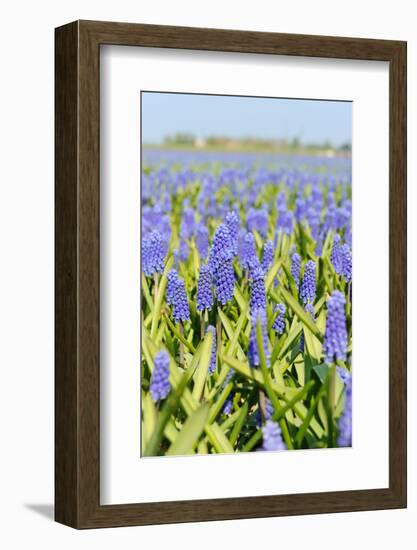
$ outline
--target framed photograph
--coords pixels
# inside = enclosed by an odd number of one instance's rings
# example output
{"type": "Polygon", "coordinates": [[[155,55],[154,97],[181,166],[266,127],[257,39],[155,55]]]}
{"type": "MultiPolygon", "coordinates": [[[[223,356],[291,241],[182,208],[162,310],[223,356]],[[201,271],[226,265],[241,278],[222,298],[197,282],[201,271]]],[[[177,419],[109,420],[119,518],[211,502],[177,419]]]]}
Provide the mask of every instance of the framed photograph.
{"type": "Polygon", "coordinates": [[[76,21],[56,30],[56,520],[75,529],[398,508],[406,507],[406,42],[84,21],[76,21]]]}

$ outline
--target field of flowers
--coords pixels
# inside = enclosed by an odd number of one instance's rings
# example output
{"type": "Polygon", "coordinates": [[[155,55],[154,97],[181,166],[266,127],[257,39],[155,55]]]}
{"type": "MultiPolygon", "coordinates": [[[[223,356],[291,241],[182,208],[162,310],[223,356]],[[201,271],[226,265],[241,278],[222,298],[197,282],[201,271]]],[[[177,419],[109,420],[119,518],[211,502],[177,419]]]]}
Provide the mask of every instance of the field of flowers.
{"type": "Polygon", "coordinates": [[[145,150],[142,157],[141,254],[141,350],[142,456],[271,451],[351,446],[352,436],[351,319],[352,315],[351,158],[345,157],[334,158],[145,150]]]}

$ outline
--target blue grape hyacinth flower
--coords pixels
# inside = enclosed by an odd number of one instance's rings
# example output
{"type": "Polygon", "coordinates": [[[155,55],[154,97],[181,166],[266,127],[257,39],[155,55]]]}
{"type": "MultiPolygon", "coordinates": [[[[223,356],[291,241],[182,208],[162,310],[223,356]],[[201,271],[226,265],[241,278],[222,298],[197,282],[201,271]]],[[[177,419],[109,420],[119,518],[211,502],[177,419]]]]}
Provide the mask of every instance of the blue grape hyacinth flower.
{"type": "Polygon", "coordinates": [[[257,324],[260,322],[262,334],[262,341],[265,358],[267,367],[269,368],[270,356],[268,343],[267,326],[267,321],[265,309],[260,308],[252,312],[251,317],[251,329],[248,350],[248,357],[249,363],[252,368],[260,367],[260,356],[257,338],[257,324]]]}
{"type": "Polygon", "coordinates": [[[241,223],[238,215],[235,211],[231,211],[227,213],[225,219],[225,223],[229,230],[231,238],[233,251],[233,255],[236,256],[238,253],[238,237],[241,223]]]}
{"type": "Polygon", "coordinates": [[[341,273],[343,277],[346,282],[350,282],[352,279],[352,253],[350,248],[348,244],[344,244],[341,249],[342,261],[342,266],[341,273]]]}
{"type": "Polygon", "coordinates": [[[255,241],[254,236],[251,232],[247,232],[244,237],[242,243],[241,248],[239,252],[240,258],[240,263],[243,269],[250,269],[251,265],[258,259],[256,253],[255,241]]]}
{"type": "Polygon", "coordinates": [[[233,403],[233,393],[231,393],[226,400],[223,407],[223,411],[222,411],[225,415],[229,415],[232,411],[233,403]]]}
{"type": "Polygon", "coordinates": [[[336,274],[340,275],[342,273],[343,265],[343,257],[341,239],[340,235],[336,234],[333,240],[333,244],[331,252],[331,261],[336,274]]]}
{"type": "Polygon", "coordinates": [[[295,252],[292,254],[291,261],[291,275],[293,278],[295,282],[298,291],[299,285],[301,266],[301,258],[299,254],[295,252]]]}
{"type": "Polygon", "coordinates": [[[226,260],[219,264],[216,270],[214,279],[215,281],[216,297],[219,302],[223,305],[227,304],[228,302],[232,300],[234,292],[235,277],[233,265],[231,260],[226,260]]]}
{"type": "Polygon", "coordinates": [[[260,266],[251,272],[250,287],[250,311],[254,311],[260,308],[263,309],[266,307],[266,297],[264,270],[260,266]]]}
{"type": "Polygon", "coordinates": [[[201,223],[197,225],[196,230],[195,236],[196,244],[198,250],[201,258],[206,258],[208,253],[209,243],[209,233],[207,227],[201,223]]]}
{"type": "Polygon", "coordinates": [[[234,255],[233,248],[233,244],[229,229],[226,224],[220,224],[214,233],[212,245],[210,251],[208,264],[213,275],[215,275],[220,265],[226,261],[232,260],[234,255]]]}
{"type": "Polygon", "coordinates": [[[168,273],[167,275],[166,298],[167,303],[172,306],[174,303],[175,298],[176,294],[176,287],[178,280],[178,273],[175,269],[171,269],[168,273]]]}
{"type": "Polygon", "coordinates": [[[276,305],[275,310],[278,314],[276,317],[272,326],[272,329],[276,331],[279,335],[283,334],[283,333],[285,329],[285,313],[286,309],[284,304],[281,303],[276,305]]]}
{"type": "Polygon", "coordinates": [[[151,379],[150,387],[150,391],[152,398],[155,403],[162,399],[165,399],[169,393],[171,388],[169,380],[170,371],[169,366],[170,361],[169,356],[166,351],[159,351],[154,358],[154,368],[151,379]]]}
{"type": "Polygon", "coordinates": [[[257,230],[261,236],[265,238],[268,230],[268,212],[266,208],[258,209],[251,208],[247,214],[247,227],[249,231],[257,230]]]}
{"type": "Polygon", "coordinates": [[[279,451],[286,450],[286,446],[282,438],[281,430],[277,422],[271,420],[267,420],[267,421],[262,429],[263,439],[263,444],[261,449],[264,451],[279,451]]]}
{"type": "Polygon", "coordinates": [[[197,304],[196,307],[197,311],[210,310],[212,309],[213,303],[212,277],[210,269],[207,265],[201,265],[197,288],[197,293],[196,300],[197,304]]]}
{"type": "Polygon", "coordinates": [[[166,252],[166,246],[160,231],[153,231],[142,238],[142,269],[146,276],[151,276],[155,273],[162,273],[164,269],[164,263],[166,252]]]}
{"type": "Polygon", "coordinates": [[[323,352],[327,363],[332,363],[338,360],[345,361],[347,356],[347,348],[348,342],[345,313],[345,297],[343,293],[339,291],[334,291],[328,300],[327,307],[327,313],[326,324],[323,347],[323,352]]]}
{"type": "Polygon", "coordinates": [[[211,332],[212,336],[212,345],[210,359],[209,369],[209,373],[212,374],[214,373],[216,369],[217,359],[217,350],[216,331],[215,327],[211,325],[209,325],[206,330],[206,334],[211,332]]]}
{"type": "Polygon", "coordinates": [[[352,377],[350,377],[346,385],[345,402],[344,409],[342,415],[339,420],[338,425],[338,429],[339,433],[338,437],[337,442],[340,447],[350,447],[352,444],[352,377]]]}
{"type": "Polygon", "coordinates": [[[304,274],[300,290],[300,297],[304,303],[310,302],[314,302],[316,295],[316,265],[314,261],[308,260],[305,266],[304,274]]]}
{"type": "Polygon", "coordinates": [[[172,298],[173,314],[174,321],[177,323],[186,321],[190,320],[190,313],[188,299],[185,287],[184,280],[178,276],[172,298]]]}
{"type": "Polygon", "coordinates": [[[190,239],[194,232],[195,228],[195,217],[194,210],[187,206],[184,210],[182,220],[180,231],[180,235],[185,239],[190,239]]]}
{"type": "Polygon", "coordinates": [[[273,261],[274,251],[274,245],[272,241],[268,240],[264,245],[263,251],[262,262],[261,264],[263,269],[266,274],[269,269],[269,268],[273,261]]]}

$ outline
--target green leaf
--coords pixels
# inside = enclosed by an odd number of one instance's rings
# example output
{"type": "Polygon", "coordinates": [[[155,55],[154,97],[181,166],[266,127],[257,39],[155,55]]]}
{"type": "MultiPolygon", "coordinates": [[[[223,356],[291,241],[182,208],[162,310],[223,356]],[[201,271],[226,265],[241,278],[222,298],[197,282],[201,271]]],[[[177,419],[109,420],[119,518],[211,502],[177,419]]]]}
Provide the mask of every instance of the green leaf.
{"type": "Polygon", "coordinates": [[[308,329],[304,329],[304,336],[306,351],[315,361],[320,362],[322,353],[322,344],[308,329]]]}
{"type": "Polygon", "coordinates": [[[282,285],[280,288],[280,292],[284,298],[288,305],[307,328],[321,341],[323,341],[323,336],[313,321],[308,313],[306,313],[299,303],[295,299],[282,285]]]}
{"type": "Polygon", "coordinates": [[[154,430],[156,425],[156,421],[157,415],[156,409],[152,399],[150,393],[144,394],[146,393],[142,392],[143,412],[143,416],[144,424],[143,422],[144,434],[144,439],[145,445],[149,441],[154,430]]]}
{"type": "Polygon", "coordinates": [[[223,389],[219,397],[214,404],[210,409],[209,419],[209,423],[213,422],[216,418],[219,413],[222,409],[224,404],[232,389],[233,385],[232,383],[228,383],[223,389]]]}
{"type": "Polygon", "coordinates": [[[204,404],[197,409],[185,422],[174,443],[170,447],[165,455],[184,455],[189,453],[195,445],[204,429],[209,413],[209,404],[204,404]]]}
{"type": "MultiPolygon", "coordinates": [[[[259,359],[264,380],[265,389],[276,411],[280,412],[281,408],[281,405],[274,391],[273,391],[266,361],[266,353],[263,342],[263,331],[260,318],[258,318],[256,326],[256,338],[257,342],[259,359]]],[[[288,428],[284,418],[279,421],[284,439],[288,449],[292,449],[293,447],[288,428]]]]}
{"type": "Polygon", "coordinates": [[[234,453],[233,448],[221,429],[217,424],[213,423],[212,425],[207,425],[205,430],[210,441],[215,448],[217,452],[222,453],[234,453]]]}
{"type": "Polygon", "coordinates": [[[244,422],[246,419],[248,412],[248,404],[246,401],[243,406],[240,408],[238,417],[234,426],[231,434],[229,440],[231,445],[234,446],[239,435],[244,422]]]}
{"type": "Polygon", "coordinates": [[[266,293],[268,294],[270,290],[276,276],[283,263],[283,259],[281,258],[277,261],[276,261],[270,269],[266,277],[265,281],[265,285],[266,293]]]}
{"type": "Polygon", "coordinates": [[[208,370],[210,365],[211,353],[213,342],[213,337],[212,332],[208,331],[205,336],[203,342],[199,363],[194,375],[194,385],[192,395],[197,401],[201,399],[205,383],[206,383],[208,370]]]}

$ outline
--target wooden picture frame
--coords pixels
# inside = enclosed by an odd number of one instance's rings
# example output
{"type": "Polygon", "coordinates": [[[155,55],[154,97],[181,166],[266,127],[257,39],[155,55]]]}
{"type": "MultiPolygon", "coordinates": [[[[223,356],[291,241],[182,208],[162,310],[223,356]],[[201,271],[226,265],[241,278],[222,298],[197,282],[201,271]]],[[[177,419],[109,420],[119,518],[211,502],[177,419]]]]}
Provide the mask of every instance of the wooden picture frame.
{"type": "Polygon", "coordinates": [[[406,507],[406,204],[406,42],[331,37],[86,21],[77,21],[56,29],[55,39],[56,115],[56,223],[55,439],[55,517],[57,521],[75,528],[92,528],[278,516],[398,508],[406,507]],[[100,46],[107,44],[182,49],[380,61],[389,62],[389,163],[389,381],[389,488],[304,494],[115,505],[100,505],[99,488],[100,403],[99,304],[99,207],[100,197],[99,174],[99,66],[100,46]]]}

